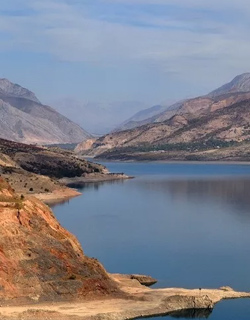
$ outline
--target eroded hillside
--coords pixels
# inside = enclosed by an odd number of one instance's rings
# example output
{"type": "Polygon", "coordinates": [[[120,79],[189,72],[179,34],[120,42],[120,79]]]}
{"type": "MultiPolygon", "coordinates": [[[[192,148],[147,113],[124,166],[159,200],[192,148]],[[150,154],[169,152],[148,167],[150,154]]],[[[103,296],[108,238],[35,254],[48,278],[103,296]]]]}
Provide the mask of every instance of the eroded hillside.
{"type": "MultiPolygon", "coordinates": [[[[124,158],[128,154],[130,159],[137,153],[145,154],[149,152],[154,153],[153,158],[162,153],[160,159],[164,156],[169,157],[166,153],[175,153],[179,153],[178,159],[183,159],[183,152],[187,156],[191,153],[203,151],[218,150],[232,147],[244,142],[247,143],[250,139],[250,118],[249,114],[250,104],[249,93],[222,96],[216,99],[213,103],[203,105],[204,99],[196,104],[186,103],[185,112],[177,114],[165,121],[158,123],[145,125],[134,129],[111,134],[102,137],[95,141],[90,149],[84,152],[90,155],[93,155],[111,159],[119,159],[124,158]]],[[[207,157],[209,160],[209,155],[207,152],[207,157]]]]}
{"type": "Polygon", "coordinates": [[[12,188],[8,185],[6,181],[0,178],[0,287],[0,304],[10,304],[28,302],[68,300],[81,298],[97,298],[101,296],[112,295],[119,293],[115,282],[111,280],[106,272],[99,262],[95,259],[91,259],[85,256],[79,243],[76,238],[61,226],[48,207],[35,198],[17,195],[12,188]]]}

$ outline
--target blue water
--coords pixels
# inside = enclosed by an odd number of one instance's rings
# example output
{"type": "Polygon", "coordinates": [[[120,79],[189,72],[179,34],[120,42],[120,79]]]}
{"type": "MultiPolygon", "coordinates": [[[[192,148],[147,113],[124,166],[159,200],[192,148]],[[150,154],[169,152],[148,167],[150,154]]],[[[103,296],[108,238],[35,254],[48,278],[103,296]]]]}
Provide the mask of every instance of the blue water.
{"type": "MultiPolygon", "coordinates": [[[[123,172],[136,177],[132,180],[87,184],[82,187],[82,196],[56,206],[53,209],[60,222],[78,237],[86,254],[99,259],[109,272],[149,274],[158,279],[157,287],[178,287],[195,288],[200,287],[217,288],[221,286],[228,285],[238,290],[250,291],[250,166],[245,165],[162,163],[104,163],[113,172],[123,172]]],[[[234,300],[220,303],[208,318],[213,320],[250,319],[250,300],[234,300]]],[[[199,313],[198,317],[208,317],[199,313]]]]}

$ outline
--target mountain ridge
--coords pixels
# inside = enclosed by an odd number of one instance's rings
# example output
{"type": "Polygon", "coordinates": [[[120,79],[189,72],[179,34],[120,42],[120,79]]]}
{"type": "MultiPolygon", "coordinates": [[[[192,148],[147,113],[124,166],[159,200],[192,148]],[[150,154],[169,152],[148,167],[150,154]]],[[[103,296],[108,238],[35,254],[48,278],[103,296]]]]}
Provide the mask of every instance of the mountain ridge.
{"type": "Polygon", "coordinates": [[[236,76],[233,80],[225,84],[209,93],[207,96],[211,97],[215,97],[219,95],[227,93],[246,92],[250,91],[250,73],[247,72],[236,76]]]}
{"type": "MultiPolygon", "coordinates": [[[[85,143],[82,147],[82,151],[79,147],[75,149],[88,155],[111,159],[120,159],[121,153],[126,157],[129,153],[129,159],[133,159],[133,153],[141,153],[141,159],[143,158],[143,154],[159,152],[165,153],[171,151],[185,151],[186,155],[191,152],[202,150],[209,150],[215,148],[219,149],[250,140],[250,120],[249,116],[250,102],[250,89],[246,92],[241,90],[248,88],[248,84],[236,86],[234,80],[234,92],[231,92],[232,85],[224,87],[221,95],[212,97],[208,95],[187,100],[175,105],[176,110],[169,110],[168,112],[176,111],[171,116],[165,112],[161,114],[159,119],[153,123],[149,123],[135,128],[109,134],[98,139],[89,146],[85,143]]],[[[242,79],[250,79],[247,74],[247,76],[238,77],[237,80],[242,79]]],[[[154,159],[158,156],[155,154],[154,159]]]]}
{"type": "Polygon", "coordinates": [[[12,96],[21,97],[34,101],[38,103],[41,103],[38,99],[34,93],[27,89],[19,85],[20,84],[13,83],[7,79],[5,78],[0,78],[0,91],[3,95],[4,94],[12,96]]]}
{"type": "MultiPolygon", "coordinates": [[[[150,117],[146,118],[141,121],[136,120],[136,116],[138,113],[128,119],[128,120],[124,121],[122,125],[118,127],[115,131],[120,131],[134,128],[143,125],[150,123],[155,123],[164,121],[169,119],[180,111],[185,104],[200,98],[216,99],[216,97],[222,96],[226,94],[234,94],[248,92],[250,91],[250,73],[246,72],[237,76],[231,81],[214,90],[206,95],[201,96],[189,99],[181,100],[175,103],[165,107],[163,105],[162,107],[164,110],[150,117]]],[[[147,113],[150,108],[140,111],[140,114],[147,113]]]]}
{"type": "Polygon", "coordinates": [[[37,98],[34,93],[25,88],[13,83],[6,79],[0,79],[0,137],[4,139],[10,139],[17,142],[43,144],[68,143],[78,143],[83,140],[87,139],[91,137],[86,131],[51,107],[43,104],[37,98]]]}

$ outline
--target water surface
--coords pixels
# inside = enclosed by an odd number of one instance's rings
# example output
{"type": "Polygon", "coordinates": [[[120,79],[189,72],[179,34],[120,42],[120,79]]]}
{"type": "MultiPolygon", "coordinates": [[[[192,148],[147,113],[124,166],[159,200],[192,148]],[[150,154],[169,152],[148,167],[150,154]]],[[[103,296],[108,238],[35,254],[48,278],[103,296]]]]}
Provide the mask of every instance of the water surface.
{"type": "MultiPolygon", "coordinates": [[[[191,288],[199,287],[216,288],[227,285],[239,290],[250,291],[250,253],[250,166],[244,165],[161,163],[104,163],[113,172],[123,172],[137,177],[131,180],[85,184],[82,188],[82,196],[56,206],[53,209],[61,223],[78,237],[87,255],[98,258],[109,272],[149,274],[158,279],[157,287],[176,286],[191,288]]],[[[213,320],[250,319],[250,300],[226,301],[218,305],[209,318],[213,320]]]]}

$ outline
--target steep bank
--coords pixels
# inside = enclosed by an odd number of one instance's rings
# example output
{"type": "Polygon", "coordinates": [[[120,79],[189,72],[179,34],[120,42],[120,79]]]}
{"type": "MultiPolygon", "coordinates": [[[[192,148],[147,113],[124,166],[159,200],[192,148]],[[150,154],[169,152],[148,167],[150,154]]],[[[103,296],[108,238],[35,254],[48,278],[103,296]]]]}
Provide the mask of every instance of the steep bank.
{"type": "Polygon", "coordinates": [[[95,299],[99,297],[120,295],[120,291],[114,281],[109,276],[99,262],[95,259],[91,259],[85,256],[77,239],[60,225],[48,207],[34,197],[18,196],[8,184],[0,177],[0,289],[0,304],[3,305],[49,301],[61,301],[81,299],[95,299]]]}

